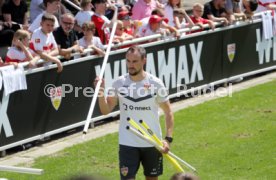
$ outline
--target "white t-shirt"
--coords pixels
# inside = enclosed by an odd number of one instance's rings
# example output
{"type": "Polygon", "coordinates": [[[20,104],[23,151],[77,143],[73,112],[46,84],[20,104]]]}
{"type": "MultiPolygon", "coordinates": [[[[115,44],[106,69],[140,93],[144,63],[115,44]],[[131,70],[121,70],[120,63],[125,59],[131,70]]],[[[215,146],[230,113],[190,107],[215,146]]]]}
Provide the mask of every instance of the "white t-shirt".
{"type": "Polygon", "coordinates": [[[35,51],[38,51],[49,52],[54,49],[57,48],[57,44],[52,33],[46,34],[43,33],[40,27],[33,32],[30,44],[30,48],[35,51]]]}
{"type": "Polygon", "coordinates": [[[168,96],[167,91],[162,81],[156,77],[146,72],[146,77],[142,81],[134,82],[130,79],[129,74],[124,75],[118,78],[113,84],[114,91],[110,91],[109,93],[115,93],[119,100],[120,112],[119,138],[119,145],[125,145],[135,147],[152,147],[152,145],[141,139],[127,130],[125,126],[129,126],[127,119],[129,117],[138,123],[140,119],[146,122],[154,133],[160,138],[162,137],[162,134],[160,126],[158,108],[160,103],[168,101],[168,96]]]}
{"type": "MultiPolygon", "coordinates": [[[[34,21],[30,26],[28,30],[32,32],[33,32],[41,26],[42,16],[43,16],[45,12],[42,13],[38,16],[37,17],[34,21]]],[[[55,16],[55,21],[54,28],[55,28],[59,27],[59,23],[56,17],[55,16]]]]}
{"type": "Polygon", "coordinates": [[[258,6],[255,12],[260,12],[268,10],[265,6],[271,3],[274,4],[276,3],[276,0],[258,0],[258,6]]]}
{"type": "MultiPolygon", "coordinates": [[[[104,47],[102,43],[101,42],[100,38],[95,36],[93,36],[93,38],[91,40],[91,44],[92,44],[101,49],[104,49],[104,47]]],[[[79,38],[79,45],[85,48],[87,48],[89,46],[84,39],[84,38],[83,36],[80,40],[79,38]]]]}
{"type": "Polygon", "coordinates": [[[90,22],[91,20],[91,16],[95,13],[91,11],[80,11],[76,14],[75,18],[77,22],[77,23],[81,28],[83,24],[85,22],[90,22]]]}
{"type": "MultiPolygon", "coordinates": [[[[10,61],[14,62],[16,61],[21,62],[25,60],[27,58],[24,52],[19,50],[17,47],[11,46],[13,47],[10,47],[7,53],[6,57],[6,61],[10,61]]],[[[29,49],[29,50],[32,55],[35,54],[33,50],[29,49]]]]}

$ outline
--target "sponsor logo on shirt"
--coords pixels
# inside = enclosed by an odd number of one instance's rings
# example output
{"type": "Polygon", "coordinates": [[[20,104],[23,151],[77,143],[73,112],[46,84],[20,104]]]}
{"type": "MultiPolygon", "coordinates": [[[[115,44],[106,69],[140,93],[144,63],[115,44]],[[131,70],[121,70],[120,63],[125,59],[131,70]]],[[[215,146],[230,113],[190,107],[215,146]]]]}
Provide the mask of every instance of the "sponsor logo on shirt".
{"type": "Polygon", "coordinates": [[[35,43],[40,43],[40,39],[35,39],[35,43]]]}
{"type": "Polygon", "coordinates": [[[150,111],[151,109],[151,107],[149,106],[138,106],[128,105],[124,103],[123,102],[123,107],[125,111],[130,111],[128,110],[133,111],[133,110],[136,111],[150,111]]]}

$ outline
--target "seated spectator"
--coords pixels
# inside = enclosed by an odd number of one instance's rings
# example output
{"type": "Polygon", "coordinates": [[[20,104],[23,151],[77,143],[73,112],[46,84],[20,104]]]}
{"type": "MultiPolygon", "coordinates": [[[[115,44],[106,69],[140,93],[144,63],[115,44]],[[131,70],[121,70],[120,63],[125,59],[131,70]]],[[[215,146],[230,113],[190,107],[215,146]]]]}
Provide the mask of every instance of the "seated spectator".
{"type": "MultiPolygon", "coordinates": [[[[204,6],[198,3],[196,3],[195,5],[194,3],[193,10],[193,15],[190,17],[194,24],[199,26],[202,29],[204,29],[204,24],[209,24],[209,27],[214,30],[215,29],[215,25],[214,24],[211,20],[205,19],[201,17],[203,15],[204,7],[204,6]]],[[[198,31],[193,31],[195,32],[199,32],[202,30],[196,30],[198,31]]]]}
{"type": "Polygon", "coordinates": [[[2,11],[4,19],[4,21],[8,23],[10,28],[11,26],[12,28],[12,24],[18,24],[21,29],[21,27],[28,30],[28,7],[25,1],[23,0],[8,0],[2,7],[2,11]]]}
{"type": "Polygon", "coordinates": [[[260,12],[268,10],[276,10],[276,0],[258,0],[258,4],[259,4],[256,10],[256,12],[260,12]]]}
{"type": "Polygon", "coordinates": [[[242,0],[242,6],[244,10],[245,16],[246,14],[247,18],[252,19],[252,18],[254,14],[254,10],[255,12],[258,7],[258,1],[256,0],[242,0]]]}
{"type": "Polygon", "coordinates": [[[113,17],[111,21],[105,16],[104,17],[106,10],[107,6],[106,2],[108,1],[104,0],[94,0],[93,3],[94,3],[95,11],[95,12],[91,19],[92,21],[93,22],[94,22],[96,29],[95,35],[99,37],[101,40],[103,44],[107,44],[108,42],[110,31],[109,32],[109,27],[112,27],[114,21],[115,22],[117,19],[117,7],[114,5],[110,5],[110,8],[114,10],[114,12],[113,17]]]}
{"type": "Polygon", "coordinates": [[[59,59],[56,57],[59,53],[58,48],[56,42],[52,33],[54,29],[54,26],[56,18],[55,16],[51,14],[46,13],[42,16],[41,23],[41,27],[35,30],[32,35],[30,46],[30,48],[36,52],[40,57],[46,61],[56,63],[58,68],[57,72],[61,72],[63,68],[63,67],[59,59]]]}
{"type": "Polygon", "coordinates": [[[215,22],[219,22],[223,21],[224,24],[227,25],[229,24],[229,22],[227,18],[229,17],[225,9],[225,6],[226,0],[213,0],[209,2],[207,2],[204,6],[204,13],[202,17],[206,19],[207,19],[211,20],[215,22]]]}
{"type": "Polygon", "coordinates": [[[124,31],[124,26],[122,21],[118,20],[117,23],[117,25],[114,38],[113,41],[113,43],[121,43],[127,40],[129,40],[133,39],[133,36],[130,35],[125,32],[124,31]]]}
{"type": "Polygon", "coordinates": [[[129,12],[124,10],[124,11],[119,12],[118,15],[118,20],[122,21],[124,28],[124,32],[132,36],[135,36],[135,32],[137,28],[132,20],[130,16],[130,13],[129,12]]]}
{"type": "Polygon", "coordinates": [[[31,67],[34,67],[36,63],[39,59],[39,56],[36,55],[33,50],[29,49],[29,43],[30,35],[28,31],[22,30],[17,30],[14,35],[12,42],[12,46],[9,49],[6,56],[5,62],[8,63],[13,63],[11,64],[17,63],[15,64],[22,62],[29,61],[31,67]]]}
{"type": "MultiPolygon", "coordinates": [[[[149,19],[149,20],[148,24],[140,28],[140,29],[137,36],[140,37],[151,36],[149,35],[160,34],[165,35],[170,32],[166,29],[161,28],[162,21],[166,21],[166,24],[168,20],[157,15],[152,15],[149,19]]],[[[154,41],[153,39],[152,41],[154,41]]]]}
{"type": "Polygon", "coordinates": [[[154,0],[138,0],[134,5],[132,11],[132,19],[135,20],[140,20],[147,17],[150,17],[153,10],[157,8],[164,8],[164,5],[160,4],[158,1],[154,0]]]}
{"type": "Polygon", "coordinates": [[[55,38],[58,47],[59,53],[59,55],[63,56],[64,58],[68,60],[71,59],[71,54],[78,52],[81,53],[83,52],[83,48],[80,47],[78,41],[78,39],[76,33],[73,28],[74,28],[75,19],[73,15],[69,13],[66,13],[61,16],[61,26],[54,30],[53,34],[55,38]]]}
{"type": "MultiPolygon", "coordinates": [[[[40,28],[41,23],[42,19],[42,16],[47,13],[52,15],[58,11],[60,7],[60,0],[43,0],[43,3],[46,9],[45,8],[45,12],[44,12],[38,16],[37,17],[30,26],[28,30],[31,32],[35,32],[33,31],[37,29],[40,28]]],[[[54,29],[58,27],[59,27],[59,23],[56,17],[54,15],[55,20],[54,29]]]]}
{"type": "Polygon", "coordinates": [[[181,8],[181,0],[168,0],[168,3],[166,4],[164,9],[165,17],[166,18],[170,21],[167,23],[171,26],[175,26],[173,13],[174,9],[179,8],[181,8]]]}
{"type": "Polygon", "coordinates": [[[81,6],[82,10],[77,13],[75,17],[76,20],[75,29],[77,31],[80,33],[82,32],[82,28],[81,28],[83,24],[83,23],[91,21],[91,16],[95,13],[90,9],[92,9],[92,5],[91,0],[82,0],[81,2],[81,6]]]}
{"type": "Polygon", "coordinates": [[[45,9],[45,7],[43,3],[43,0],[31,0],[30,7],[30,22],[32,23],[36,18],[38,16],[43,13],[43,12],[45,9]]]}
{"type": "MultiPolygon", "coordinates": [[[[93,49],[96,53],[93,54],[97,54],[103,56],[105,55],[104,48],[104,47],[99,37],[94,36],[95,30],[95,24],[92,22],[85,22],[84,24],[83,22],[82,28],[84,35],[79,41],[79,45],[85,49],[89,48],[93,49]]],[[[92,55],[91,52],[90,54],[92,55]]]]}
{"type": "Polygon", "coordinates": [[[187,14],[185,10],[183,9],[174,9],[174,14],[173,12],[174,18],[174,27],[176,27],[177,29],[192,28],[190,27],[194,26],[194,22],[191,19],[187,14]]]}
{"type": "Polygon", "coordinates": [[[176,173],[169,179],[172,180],[198,180],[200,179],[196,176],[192,174],[188,173],[176,173]]]}

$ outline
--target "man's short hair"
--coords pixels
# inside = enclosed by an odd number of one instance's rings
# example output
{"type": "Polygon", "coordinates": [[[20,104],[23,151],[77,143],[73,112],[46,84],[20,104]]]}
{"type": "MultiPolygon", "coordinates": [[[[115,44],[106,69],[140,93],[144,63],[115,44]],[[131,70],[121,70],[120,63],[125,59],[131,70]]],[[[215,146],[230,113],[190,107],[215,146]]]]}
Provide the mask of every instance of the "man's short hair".
{"type": "Polygon", "coordinates": [[[55,23],[55,16],[51,14],[47,13],[43,14],[41,22],[43,22],[47,20],[51,21],[55,23]]]}
{"type": "Polygon", "coordinates": [[[193,6],[193,8],[199,7],[198,8],[204,9],[204,6],[203,5],[199,3],[195,3],[193,6]]]}
{"type": "Polygon", "coordinates": [[[80,4],[81,7],[84,8],[89,4],[91,3],[91,0],[82,0],[80,4]]]}
{"type": "Polygon", "coordinates": [[[146,58],[146,52],[145,48],[144,48],[140,46],[134,45],[132,46],[127,50],[126,54],[131,53],[137,53],[135,52],[139,53],[141,58],[144,59],[146,58]]]}
{"type": "Polygon", "coordinates": [[[59,2],[62,0],[43,0],[43,3],[45,7],[47,7],[47,3],[52,3],[56,1],[60,1],[59,2]]]}
{"type": "Polygon", "coordinates": [[[65,19],[63,18],[66,17],[73,19],[75,22],[75,18],[73,14],[69,12],[69,13],[62,14],[61,16],[61,20],[65,19]]]}
{"type": "Polygon", "coordinates": [[[165,16],[164,11],[164,10],[160,8],[157,8],[153,10],[151,14],[152,15],[157,15],[161,17],[164,17],[165,16]]]}

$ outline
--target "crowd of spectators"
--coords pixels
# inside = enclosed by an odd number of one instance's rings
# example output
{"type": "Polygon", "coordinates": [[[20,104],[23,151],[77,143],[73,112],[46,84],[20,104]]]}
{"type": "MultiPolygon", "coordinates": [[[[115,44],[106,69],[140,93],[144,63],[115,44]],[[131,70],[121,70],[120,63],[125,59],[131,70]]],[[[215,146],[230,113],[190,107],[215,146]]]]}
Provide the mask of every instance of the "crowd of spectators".
{"type": "Polygon", "coordinates": [[[73,55],[79,53],[81,56],[92,55],[104,56],[104,47],[109,41],[111,29],[114,23],[117,22],[115,36],[112,42],[115,44],[130,40],[139,37],[143,37],[155,34],[162,34],[163,36],[172,35],[178,38],[185,34],[180,34],[178,29],[189,28],[196,26],[200,29],[188,33],[193,33],[201,31],[205,29],[215,29],[215,22],[221,22],[226,26],[234,23],[238,20],[252,18],[253,13],[257,8],[257,11],[276,9],[275,1],[271,0],[211,0],[205,4],[195,3],[189,16],[181,4],[181,0],[149,0],[127,1],[116,1],[116,3],[110,0],[71,0],[75,5],[80,7],[80,11],[72,10],[67,4],[60,0],[31,0],[29,8],[25,0],[0,0],[0,47],[10,47],[5,55],[4,62],[0,62],[2,64],[14,64],[26,61],[30,61],[30,67],[34,67],[36,61],[40,58],[47,62],[46,64],[56,63],[58,67],[58,72],[62,71],[62,62],[73,59],[73,55]],[[87,53],[86,49],[93,50],[87,53]]]}

